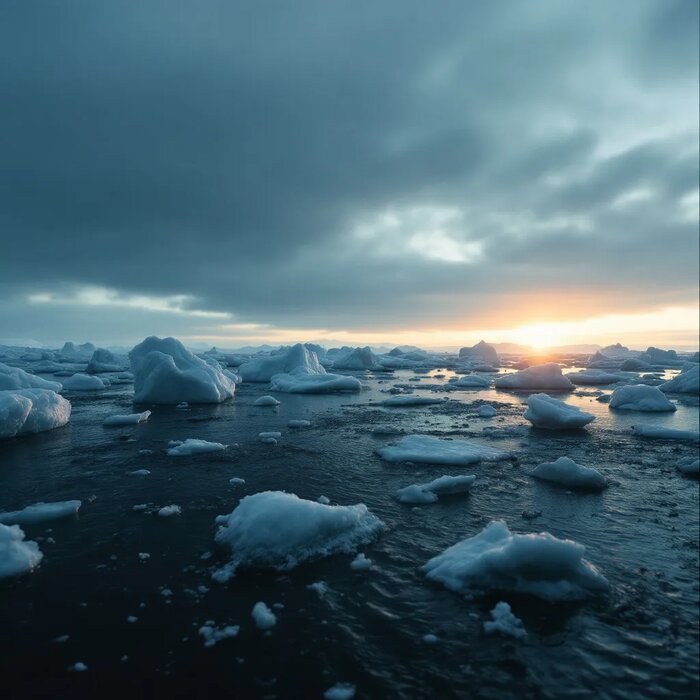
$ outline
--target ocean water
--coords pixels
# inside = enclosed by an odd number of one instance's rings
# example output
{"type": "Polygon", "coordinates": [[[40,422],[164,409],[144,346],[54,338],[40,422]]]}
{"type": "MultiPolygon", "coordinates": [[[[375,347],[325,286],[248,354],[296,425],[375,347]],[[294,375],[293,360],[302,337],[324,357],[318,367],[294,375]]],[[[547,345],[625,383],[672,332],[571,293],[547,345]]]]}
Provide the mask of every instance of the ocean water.
{"type": "Polygon", "coordinates": [[[360,394],[327,396],[276,395],[283,403],[275,409],[253,407],[254,399],[269,392],[265,384],[242,384],[232,402],[183,410],[156,406],[147,424],[109,429],[101,424],[107,415],[133,412],[129,384],[97,394],[69,395],[74,409],[67,427],[0,443],[0,510],[14,510],[38,501],[82,499],[79,517],[23,527],[28,538],[39,542],[45,558],[32,575],[0,580],[0,686],[3,698],[189,697],[318,698],[339,680],[356,685],[356,698],[692,698],[698,695],[698,480],[683,477],[674,467],[681,458],[698,454],[694,444],[634,438],[629,427],[637,421],[698,430],[698,401],[680,402],[674,415],[614,412],[587,390],[565,398],[598,418],[585,431],[537,431],[521,418],[526,395],[492,390],[443,391],[451,372],[360,375],[366,388],[360,394]],[[227,560],[227,552],[214,546],[215,516],[233,511],[241,497],[268,489],[288,491],[315,501],[321,494],[338,504],[365,503],[388,527],[376,541],[359,549],[374,562],[371,570],[351,570],[352,555],[339,555],[308,563],[291,571],[241,570],[226,585],[213,581],[210,574],[227,560]],[[448,546],[477,533],[493,519],[504,519],[514,533],[547,531],[586,545],[586,557],[610,580],[610,594],[580,604],[551,604],[502,592],[462,597],[426,580],[419,567],[448,546]],[[515,453],[513,459],[458,468],[383,463],[374,450],[398,438],[391,431],[470,439],[515,453]],[[530,479],[528,469],[563,455],[602,471],[612,483],[600,494],[578,494],[530,479]],[[476,474],[471,493],[417,508],[401,504],[392,497],[398,488],[445,474],[476,474]],[[529,632],[524,641],[483,633],[482,625],[498,600],[507,600],[529,632]],[[378,405],[393,384],[413,384],[418,395],[446,395],[454,401],[415,408],[384,408],[378,405]],[[231,445],[225,453],[175,458],[164,453],[170,439],[201,438],[231,445]],[[197,631],[206,622],[241,626],[239,635],[207,649],[197,631]],[[278,623],[268,633],[257,628],[250,613],[257,600],[273,607],[278,623]],[[284,433],[278,445],[261,444],[256,435],[273,429],[284,433]],[[496,418],[479,418],[475,409],[485,401],[498,409],[496,418]],[[177,503],[183,514],[161,519],[155,509],[177,503]],[[311,428],[289,430],[288,420],[310,419],[311,428]],[[321,580],[328,586],[324,596],[306,586],[321,580]],[[82,674],[66,670],[77,661],[89,667],[82,674]],[[228,485],[232,476],[246,479],[243,486],[228,485]],[[136,469],[149,469],[149,477],[130,476],[136,469]],[[438,636],[435,645],[422,640],[426,633],[438,636]]]}

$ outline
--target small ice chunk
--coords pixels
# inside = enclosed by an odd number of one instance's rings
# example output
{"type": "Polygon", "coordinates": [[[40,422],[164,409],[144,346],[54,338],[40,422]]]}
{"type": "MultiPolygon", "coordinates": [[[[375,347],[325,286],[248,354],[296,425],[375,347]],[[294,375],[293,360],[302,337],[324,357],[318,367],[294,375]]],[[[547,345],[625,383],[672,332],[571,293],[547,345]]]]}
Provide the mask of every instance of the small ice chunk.
{"type": "Polygon", "coordinates": [[[351,684],[342,682],[338,682],[330,688],[325,691],[323,696],[325,700],[351,700],[355,697],[356,690],[355,686],[351,684]]]}
{"type": "Polygon", "coordinates": [[[277,620],[276,616],[268,606],[264,602],[260,601],[255,604],[251,614],[258,628],[265,630],[269,629],[275,626],[277,620]]]}
{"type": "Polygon", "coordinates": [[[127,617],[127,622],[131,624],[135,623],[138,621],[138,617],[131,615],[127,617]]]}
{"type": "Polygon", "coordinates": [[[553,462],[540,464],[531,472],[531,476],[538,479],[556,483],[574,489],[588,489],[599,490],[607,487],[607,482],[604,476],[598,471],[578,464],[568,457],[563,456],[553,462]]]}
{"type": "Polygon", "coordinates": [[[402,503],[415,504],[423,504],[436,502],[440,496],[457,494],[468,493],[476,478],[474,475],[468,475],[452,476],[444,475],[430,482],[415,484],[400,489],[396,494],[397,499],[402,503]]]}
{"type": "Polygon", "coordinates": [[[0,512],[0,523],[9,524],[27,525],[75,515],[83,503],[79,500],[71,500],[69,501],[54,502],[48,503],[40,502],[26,507],[20,511],[0,512]]]}
{"type": "Polygon", "coordinates": [[[274,440],[276,441],[282,438],[282,433],[277,431],[267,431],[263,432],[260,432],[258,436],[261,441],[270,440],[274,440]]]}
{"type": "Polygon", "coordinates": [[[172,504],[168,506],[163,507],[158,510],[157,514],[162,517],[167,517],[175,515],[180,515],[182,511],[179,505],[172,504]]]}
{"type": "Polygon", "coordinates": [[[139,552],[138,556],[141,561],[149,560],[151,556],[150,553],[143,552],[139,552]]]}
{"type": "Polygon", "coordinates": [[[432,645],[437,643],[438,642],[438,638],[435,634],[429,633],[424,635],[423,634],[422,641],[424,642],[432,645]]]}
{"type": "Polygon", "coordinates": [[[150,470],[146,469],[140,469],[128,473],[131,475],[140,476],[147,476],[151,474],[150,470]]]}
{"type": "Polygon", "coordinates": [[[499,633],[519,639],[525,637],[527,633],[521,620],[512,613],[510,605],[506,602],[500,601],[491,611],[492,621],[487,621],[483,623],[484,631],[488,634],[499,633]]]}
{"type": "Polygon", "coordinates": [[[229,625],[219,628],[216,627],[212,624],[205,624],[199,628],[198,632],[201,637],[203,637],[205,647],[212,647],[220,641],[231,638],[236,637],[240,630],[240,625],[229,625]]]}
{"type": "Polygon", "coordinates": [[[324,495],[322,495],[318,497],[317,502],[326,505],[330,504],[330,499],[324,495]]]}
{"type": "Polygon", "coordinates": [[[450,386],[462,388],[486,388],[490,386],[491,380],[488,378],[474,374],[460,376],[456,381],[450,382],[450,386]]]}
{"type": "Polygon", "coordinates": [[[306,588],[315,592],[322,598],[326,595],[329,589],[328,584],[324,581],[318,581],[307,585],[306,588]]]}
{"type": "Polygon", "coordinates": [[[371,569],[373,564],[372,560],[367,558],[364,553],[358,553],[356,557],[351,561],[350,566],[352,569],[357,571],[371,569]]]}
{"type": "Polygon", "coordinates": [[[243,485],[246,483],[244,478],[234,477],[230,479],[229,480],[229,484],[235,487],[236,486],[243,485]]]}
{"type": "Polygon", "coordinates": [[[43,555],[37,543],[31,540],[25,541],[25,532],[17,525],[7,526],[0,523],[0,578],[11,577],[30,572],[41,562],[43,555]]]}
{"type": "Polygon", "coordinates": [[[556,429],[571,429],[580,428],[595,420],[594,416],[564,402],[553,398],[543,393],[530,395],[527,400],[528,407],[524,414],[524,418],[537,428],[556,429]]]}
{"type": "Polygon", "coordinates": [[[84,672],[88,670],[88,668],[86,664],[82,662],[77,662],[70,666],[69,666],[67,670],[71,672],[84,672]]]}
{"type": "Polygon", "coordinates": [[[507,458],[508,454],[499,450],[466,440],[445,440],[426,435],[415,434],[403,437],[396,445],[391,445],[380,448],[376,451],[383,460],[391,462],[410,462],[459,466],[472,464],[481,461],[496,461],[507,458]]]}
{"type": "Polygon", "coordinates": [[[258,398],[253,404],[254,406],[265,407],[272,407],[280,405],[281,402],[274,397],[270,395],[266,395],[258,398]]]}
{"type": "Polygon", "coordinates": [[[170,456],[188,456],[198,454],[218,452],[226,450],[226,445],[220,443],[210,442],[205,440],[188,438],[184,441],[170,441],[167,453],[170,456]]]}
{"type": "Polygon", "coordinates": [[[147,410],[141,413],[118,415],[109,416],[104,420],[103,425],[108,426],[116,426],[133,425],[146,422],[151,415],[151,411],[147,410]]]}
{"type": "Polygon", "coordinates": [[[308,427],[312,425],[311,421],[303,419],[294,419],[287,422],[287,427],[297,429],[308,427]]]}
{"type": "Polygon", "coordinates": [[[492,406],[488,404],[484,404],[478,407],[478,416],[485,418],[489,418],[494,417],[497,413],[496,409],[492,406]]]}

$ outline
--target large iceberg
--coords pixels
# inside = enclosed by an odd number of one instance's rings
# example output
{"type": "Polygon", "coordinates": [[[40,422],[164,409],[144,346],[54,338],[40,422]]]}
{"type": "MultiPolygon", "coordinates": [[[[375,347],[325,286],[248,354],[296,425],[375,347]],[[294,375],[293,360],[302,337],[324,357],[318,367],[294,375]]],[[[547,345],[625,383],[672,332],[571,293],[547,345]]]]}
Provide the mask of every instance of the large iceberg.
{"type": "Polygon", "coordinates": [[[293,494],[277,491],[266,491],[243,498],[231,514],[216,518],[220,527],[215,536],[216,543],[230,547],[232,555],[230,562],[215,574],[216,580],[227,581],[240,566],[266,567],[282,570],[290,570],[307,560],[344,552],[352,552],[360,545],[372,540],[384,528],[384,524],[362,504],[347,506],[333,506],[299,498],[293,494]]]}
{"type": "Polygon", "coordinates": [[[609,407],[620,410],[642,411],[649,412],[659,412],[676,411],[676,406],[670,402],[661,390],[657,387],[639,384],[640,385],[630,385],[617,388],[612,394],[609,403],[609,407]]]}
{"type": "Polygon", "coordinates": [[[493,346],[482,340],[474,346],[461,348],[459,352],[459,358],[462,360],[467,360],[496,367],[501,363],[497,352],[493,346]]]}
{"type": "Polygon", "coordinates": [[[218,403],[233,397],[235,392],[236,377],[216,364],[210,364],[194,355],[183,346],[181,342],[173,338],[162,339],[152,336],[133,348],[129,354],[134,380],[134,401],[138,403],[177,404],[182,402],[195,403],[218,403]]]}
{"type": "Polygon", "coordinates": [[[529,395],[527,401],[528,407],[523,417],[536,427],[550,429],[569,429],[580,428],[595,420],[594,416],[564,402],[553,398],[543,393],[529,395]]]}
{"type": "Polygon", "coordinates": [[[426,435],[415,434],[403,437],[396,445],[389,445],[378,449],[377,453],[383,460],[391,462],[408,462],[460,466],[467,465],[483,461],[497,461],[508,457],[508,454],[499,450],[466,440],[446,440],[426,435]]]}
{"type": "Polygon", "coordinates": [[[363,386],[357,378],[349,376],[324,372],[310,374],[302,367],[287,373],[273,375],[271,379],[271,390],[285,393],[320,394],[342,392],[359,392],[363,386]]]}
{"type": "Polygon", "coordinates": [[[546,532],[535,534],[512,534],[504,521],[492,521],[477,535],[464,539],[430,560],[424,565],[423,570],[429,579],[441,583],[454,592],[467,593],[474,590],[507,591],[533,595],[547,601],[579,600],[608,590],[608,582],[593,565],[583,558],[585,547],[571,540],[560,540],[546,532]]]}
{"type": "Polygon", "coordinates": [[[534,365],[518,372],[503,375],[496,378],[495,383],[496,388],[516,391],[541,390],[570,391],[574,389],[574,385],[567,377],[562,374],[561,368],[556,362],[538,365],[534,365]]]}
{"type": "Polygon", "coordinates": [[[60,391],[61,387],[60,383],[47,380],[29,373],[19,368],[13,367],[0,363],[0,390],[11,390],[32,388],[47,389],[54,391],[60,391]]]}
{"type": "Polygon", "coordinates": [[[665,393],[679,393],[696,394],[700,393],[700,365],[693,365],[686,368],[679,374],[672,379],[660,385],[658,388],[665,393]]]}
{"type": "Polygon", "coordinates": [[[44,389],[23,389],[15,391],[0,391],[0,439],[13,437],[17,435],[47,431],[67,424],[70,418],[71,410],[70,402],[52,390],[44,389]]]}
{"type": "Polygon", "coordinates": [[[598,471],[578,464],[568,457],[561,457],[553,462],[540,464],[531,472],[531,476],[538,479],[555,483],[573,489],[584,489],[599,490],[607,487],[607,482],[604,476],[598,471]]]}
{"type": "Polygon", "coordinates": [[[0,578],[15,576],[29,572],[39,564],[43,556],[37,543],[33,541],[25,541],[25,534],[18,525],[8,526],[0,524],[0,578]]]}
{"type": "Polygon", "coordinates": [[[310,350],[303,344],[299,343],[278,353],[259,358],[253,358],[239,366],[238,373],[244,381],[253,382],[268,382],[276,375],[293,373],[297,374],[326,374],[325,370],[319,361],[316,353],[310,350]]]}

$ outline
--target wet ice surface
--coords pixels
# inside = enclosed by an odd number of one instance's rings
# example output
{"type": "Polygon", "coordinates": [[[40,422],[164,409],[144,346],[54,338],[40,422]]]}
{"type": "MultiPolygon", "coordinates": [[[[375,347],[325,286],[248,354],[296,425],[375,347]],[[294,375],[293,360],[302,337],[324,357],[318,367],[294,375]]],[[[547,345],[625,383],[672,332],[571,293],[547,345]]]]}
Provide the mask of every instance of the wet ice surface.
{"type": "Polygon", "coordinates": [[[612,411],[586,387],[577,393],[556,396],[597,417],[586,429],[574,432],[535,430],[522,417],[527,395],[486,389],[443,390],[453,373],[397,371],[393,375],[357,373],[366,388],[359,394],[316,396],[277,394],[280,407],[253,407],[254,400],[270,392],[268,384],[240,384],[233,402],[182,409],[132,404],[130,384],[88,396],[69,395],[74,408],[69,427],[0,443],[0,511],[17,510],[32,503],[81,499],[79,517],[25,526],[26,537],[38,542],[45,556],[36,572],[21,578],[0,580],[0,676],[14,696],[94,697],[97,689],[144,694],[237,694],[247,697],[319,697],[338,681],[354,684],[358,698],[541,697],[694,697],[698,687],[698,481],[679,474],[676,463],[698,453],[694,443],[638,438],[629,429],[636,422],[697,431],[698,402],[679,403],[676,413],[648,414],[612,411]],[[211,573],[227,561],[227,552],[214,547],[214,516],[231,512],[243,496],[266,490],[286,490],[313,501],[323,495],[335,504],[365,503],[388,527],[374,543],[360,548],[372,562],[371,568],[351,569],[354,555],[340,555],[310,563],[288,572],[241,570],[225,585],[211,580],[211,573]],[[504,519],[513,532],[545,531],[586,544],[586,556],[611,582],[610,594],[582,604],[553,604],[496,592],[466,599],[427,581],[419,568],[429,559],[463,538],[477,534],[491,519],[504,519]],[[468,496],[443,497],[436,504],[414,507],[397,502],[393,495],[402,487],[464,472],[464,468],[383,463],[374,450],[412,432],[475,441],[516,455],[515,459],[469,466],[477,478],[468,496]],[[604,474],[611,486],[600,494],[575,493],[528,477],[531,468],[565,455],[604,474]],[[529,633],[523,641],[484,633],[483,624],[498,601],[506,600],[529,633]],[[418,395],[450,397],[446,403],[411,407],[381,407],[393,384],[412,385],[418,395]],[[168,441],[190,438],[228,444],[224,452],[181,457],[166,456],[168,441]],[[152,409],[148,423],[105,429],[105,417],[152,409]],[[268,632],[256,627],[250,611],[259,600],[269,606],[278,621],[268,632]],[[206,647],[198,630],[205,625],[217,629],[237,625],[241,631],[206,647]],[[158,518],[159,508],[178,503],[182,514],[158,518]],[[477,408],[486,402],[498,410],[494,418],[480,418],[477,408]],[[259,433],[281,431],[277,444],[262,443],[259,433]],[[289,420],[311,420],[311,426],[290,430],[289,420]],[[83,674],[66,670],[78,662],[88,666],[83,674]],[[144,468],[150,475],[129,475],[144,468]]]}

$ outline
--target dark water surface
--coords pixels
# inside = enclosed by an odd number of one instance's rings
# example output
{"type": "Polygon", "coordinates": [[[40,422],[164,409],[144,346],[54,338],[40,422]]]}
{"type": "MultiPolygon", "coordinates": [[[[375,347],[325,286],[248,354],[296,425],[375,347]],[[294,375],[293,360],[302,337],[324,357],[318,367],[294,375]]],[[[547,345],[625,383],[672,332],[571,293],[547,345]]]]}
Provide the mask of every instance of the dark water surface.
{"type": "Polygon", "coordinates": [[[427,385],[446,381],[398,371],[392,376],[362,376],[367,389],[358,395],[320,396],[277,395],[283,404],[274,409],[251,406],[268,385],[243,384],[231,403],[180,410],[155,406],[148,424],[124,428],[102,427],[106,415],[133,412],[129,385],[94,395],[70,396],[74,409],[69,427],[0,443],[0,510],[14,510],[38,501],[82,499],[79,517],[23,527],[29,539],[38,541],[45,557],[34,574],[0,581],[0,698],[206,697],[318,698],[338,680],[355,684],[358,698],[659,698],[698,697],[698,482],[677,472],[675,463],[698,452],[693,444],[635,438],[628,428],[637,421],[698,430],[698,406],[681,404],[673,415],[612,412],[592,395],[570,395],[567,400],[598,416],[588,430],[568,433],[535,431],[522,418],[524,396],[491,390],[452,391],[447,405],[400,409],[372,406],[394,382],[427,385]],[[388,527],[380,538],[361,549],[375,564],[369,571],[351,570],[352,556],[335,556],[300,566],[289,573],[243,569],[227,584],[212,582],[211,571],[226,561],[226,552],[214,547],[215,515],[229,513],[243,496],[268,489],[289,491],[313,500],[324,494],[335,504],[365,503],[388,527]],[[587,556],[611,582],[610,594],[580,605],[550,604],[502,593],[466,599],[428,582],[419,569],[429,558],[499,518],[515,532],[547,531],[586,544],[587,556]],[[462,468],[384,464],[373,451],[396,437],[372,433],[381,426],[475,440],[516,453],[517,459],[462,468]],[[600,495],[577,494],[531,480],[528,469],[563,455],[602,471],[613,483],[600,495]],[[477,474],[472,493],[418,508],[400,504],[392,496],[398,488],[445,474],[477,474]],[[525,641],[483,634],[482,626],[498,599],[508,601],[529,632],[525,641]],[[176,458],[165,455],[168,440],[192,437],[231,444],[226,453],[176,458]],[[241,626],[240,635],[207,649],[197,631],[208,620],[241,626]],[[277,624],[268,634],[255,626],[250,611],[259,599],[276,608],[277,624]],[[149,511],[168,504],[180,504],[183,514],[164,519],[149,511]],[[277,446],[261,444],[256,435],[272,429],[284,432],[277,446]],[[478,418],[476,408],[485,400],[499,409],[495,419],[478,418]],[[288,419],[311,419],[310,429],[288,430],[288,419]],[[325,597],[306,586],[320,580],[329,586],[325,597]],[[66,671],[76,661],[89,666],[83,674],[66,671]],[[523,519],[522,511],[542,511],[535,520],[523,519]],[[150,477],[129,476],[135,469],[150,469],[150,477]],[[229,486],[232,476],[245,478],[245,486],[229,486]],[[422,641],[427,632],[439,637],[436,645],[422,641]],[[135,504],[150,504],[146,512],[132,511],[135,504]]]}

